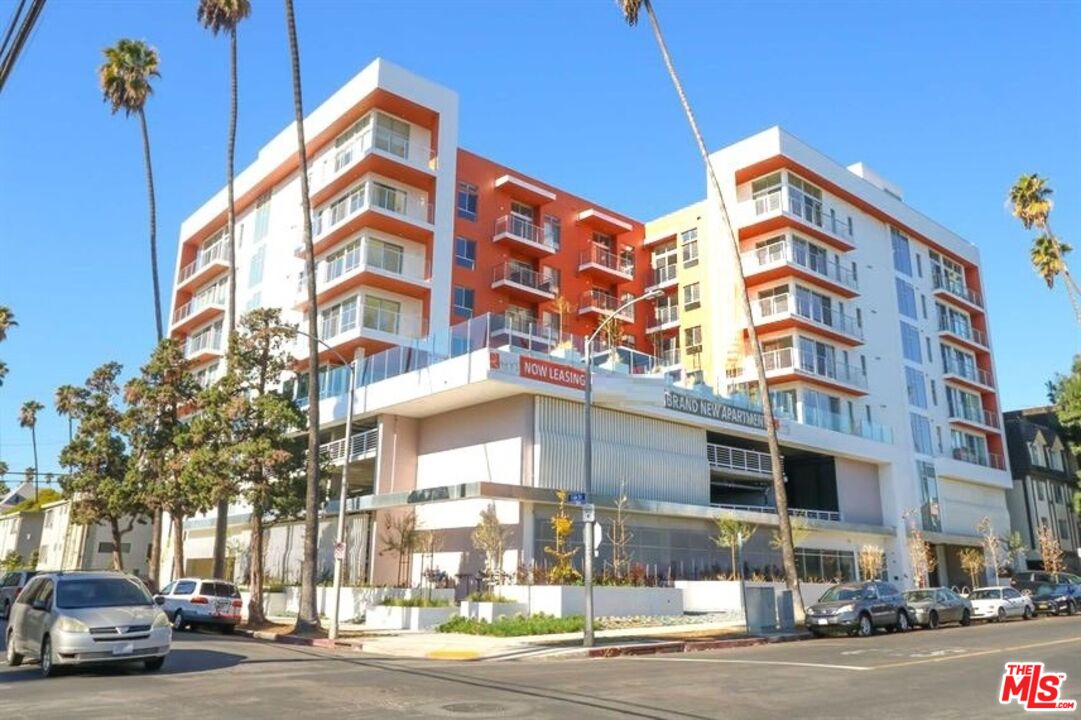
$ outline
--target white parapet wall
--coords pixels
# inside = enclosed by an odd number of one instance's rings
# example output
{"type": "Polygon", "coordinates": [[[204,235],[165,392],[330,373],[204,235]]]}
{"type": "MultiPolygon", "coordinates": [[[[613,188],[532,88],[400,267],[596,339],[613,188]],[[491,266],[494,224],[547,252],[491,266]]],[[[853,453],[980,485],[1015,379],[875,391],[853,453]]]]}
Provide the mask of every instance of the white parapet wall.
{"type": "MultiPolygon", "coordinates": [[[[594,615],[598,617],[655,616],[682,615],[684,611],[683,591],[678,588],[640,587],[594,587],[594,615]]],[[[527,614],[543,613],[557,617],[562,617],[585,614],[584,588],[580,586],[511,585],[497,587],[499,594],[524,606],[527,614]]]]}
{"type": "MultiPolygon", "coordinates": [[[[694,613],[717,612],[742,613],[742,607],[740,585],[739,581],[692,581],[676,580],[674,586],[683,591],[683,601],[684,611],[694,613]]],[[[830,585],[816,583],[799,583],[805,606],[815,602],[830,585]]],[[[746,587],[772,587],[779,593],[787,588],[783,583],[759,583],[747,582],[746,587]]]]}
{"type": "MultiPolygon", "coordinates": [[[[341,592],[342,611],[340,617],[341,622],[358,621],[365,616],[371,607],[378,605],[389,598],[407,599],[417,597],[427,597],[429,592],[431,599],[450,602],[454,602],[454,589],[430,589],[374,587],[359,586],[361,587],[342,587],[341,592]]],[[[299,608],[300,587],[291,586],[280,592],[264,593],[264,612],[269,616],[297,615],[299,608]]],[[[316,603],[320,616],[330,616],[334,606],[335,596],[333,587],[318,586],[316,590],[316,603]]],[[[243,604],[242,615],[246,620],[249,594],[246,590],[242,595],[243,604]]]]}
{"type": "Polygon", "coordinates": [[[476,602],[467,600],[460,603],[460,610],[459,614],[463,617],[476,620],[482,620],[490,623],[501,617],[512,617],[519,614],[526,614],[528,610],[525,604],[514,602],[476,602]]]}
{"type": "Polygon", "coordinates": [[[445,622],[458,613],[458,608],[453,606],[435,607],[410,607],[375,605],[368,608],[365,625],[368,630],[408,630],[415,631],[432,630],[445,622]]]}

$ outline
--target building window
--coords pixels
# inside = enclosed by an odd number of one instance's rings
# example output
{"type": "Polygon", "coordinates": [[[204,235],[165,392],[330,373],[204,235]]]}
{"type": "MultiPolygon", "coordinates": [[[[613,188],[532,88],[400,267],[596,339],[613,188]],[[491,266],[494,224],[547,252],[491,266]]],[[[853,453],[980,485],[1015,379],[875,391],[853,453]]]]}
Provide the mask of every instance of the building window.
{"type": "Polygon", "coordinates": [[[401,316],[401,302],[369,295],[365,295],[363,305],[363,324],[365,328],[398,335],[401,316]]]}
{"type": "Polygon", "coordinates": [[[914,326],[902,321],[900,324],[903,353],[905,359],[918,363],[922,363],[922,351],[920,346],[918,329],[914,326]]]}
{"type": "Polygon", "coordinates": [[[262,246],[252,255],[249,266],[248,284],[249,290],[262,283],[266,251],[266,246],[262,246]]]}
{"type": "Polygon", "coordinates": [[[916,253],[915,256],[916,261],[917,273],[918,277],[923,278],[922,259],[919,253],[916,253]]]}
{"type": "Polygon", "coordinates": [[[457,237],[455,241],[455,262],[458,266],[473,270],[476,266],[476,242],[462,237],[457,237]]]}
{"type": "Polygon", "coordinates": [[[1056,503],[1062,503],[1063,499],[1062,486],[1058,483],[1053,483],[1052,486],[1054,489],[1054,498],[1056,503]]]}
{"type": "Polygon", "coordinates": [[[257,243],[265,239],[269,232],[270,206],[270,195],[268,194],[260,198],[257,203],[255,213],[255,225],[253,242],[257,243]]]}
{"type": "Polygon", "coordinates": [[[907,391],[909,404],[921,408],[927,408],[926,382],[924,373],[911,367],[906,366],[905,368],[907,391]]]}
{"type": "Polygon", "coordinates": [[[322,320],[320,334],[323,339],[331,338],[356,327],[357,319],[357,297],[353,297],[319,312],[322,320]]]}
{"type": "Polygon", "coordinates": [[[544,243],[549,246],[557,250],[561,248],[561,222],[557,217],[546,215],[544,219],[543,231],[544,233],[544,243]]]}
{"type": "MultiPolygon", "coordinates": [[[[1042,481],[1037,480],[1035,483],[1037,494],[1038,499],[1042,501],[1046,500],[1044,485],[1042,481]]],[[[1043,519],[1044,524],[1046,524],[1046,518],[1043,519]]]]}
{"type": "Polygon", "coordinates": [[[473,316],[474,310],[475,290],[458,286],[454,286],[453,309],[454,313],[459,316],[468,318],[473,316]]]}
{"type": "Polygon", "coordinates": [[[917,472],[920,480],[923,503],[921,513],[924,529],[932,532],[941,530],[941,522],[937,479],[933,463],[917,460],[917,472]]]}
{"type": "Polygon", "coordinates": [[[896,278],[896,285],[897,299],[900,312],[904,315],[912,319],[918,319],[916,301],[913,286],[908,282],[900,278],[896,278]]]}
{"type": "Polygon", "coordinates": [[[937,389],[936,382],[933,378],[930,381],[931,396],[933,405],[937,407],[937,389]]]}
{"type": "Polygon", "coordinates": [[[1057,519],[1059,539],[1069,542],[1070,538],[1069,535],[1068,522],[1064,519],[1057,519]]]}
{"type": "Polygon", "coordinates": [[[693,326],[695,327],[686,328],[684,332],[684,346],[686,354],[696,354],[701,352],[702,341],[701,326],[693,326]]]}
{"type": "MultiPolygon", "coordinates": [[[[97,552],[100,554],[111,554],[114,549],[114,543],[110,542],[99,542],[97,552]]],[[[121,545],[121,555],[129,554],[131,550],[131,544],[122,542],[121,545]]]]}
{"type": "Polygon", "coordinates": [[[544,266],[541,270],[541,277],[547,285],[547,291],[558,294],[561,286],[561,271],[555,267],[544,266]]]}
{"type": "Polygon", "coordinates": [[[1032,465],[1039,466],[1043,466],[1043,454],[1038,444],[1034,442],[1029,442],[1027,445],[1029,460],[1032,465]]]}
{"type": "Polygon", "coordinates": [[[477,220],[478,196],[478,190],[476,186],[465,182],[459,182],[457,193],[457,213],[459,217],[468,220],[473,221],[477,220]]]}
{"type": "Polygon", "coordinates": [[[691,310],[700,307],[700,284],[696,282],[687,285],[683,288],[684,296],[684,310],[691,310]]]}
{"type": "Polygon", "coordinates": [[[697,265],[699,255],[698,251],[697,228],[692,228],[681,233],[680,239],[680,243],[682,250],[682,259],[684,267],[690,267],[697,265]]]}
{"type": "Polygon", "coordinates": [[[928,312],[927,308],[926,295],[920,294],[920,299],[922,315],[923,319],[928,319],[928,312]]]}
{"type": "Polygon", "coordinates": [[[854,553],[847,551],[825,550],[806,548],[795,548],[795,560],[799,581],[807,583],[826,583],[849,582],[856,580],[856,566],[854,553]]]}
{"type": "Polygon", "coordinates": [[[913,436],[913,441],[916,452],[926,455],[934,455],[931,435],[930,423],[927,417],[914,413],[910,413],[910,418],[913,436]]]}
{"type": "Polygon", "coordinates": [[[910,277],[912,276],[912,268],[911,257],[908,238],[901,234],[895,229],[891,228],[893,256],[895,270],[910,277]]]}

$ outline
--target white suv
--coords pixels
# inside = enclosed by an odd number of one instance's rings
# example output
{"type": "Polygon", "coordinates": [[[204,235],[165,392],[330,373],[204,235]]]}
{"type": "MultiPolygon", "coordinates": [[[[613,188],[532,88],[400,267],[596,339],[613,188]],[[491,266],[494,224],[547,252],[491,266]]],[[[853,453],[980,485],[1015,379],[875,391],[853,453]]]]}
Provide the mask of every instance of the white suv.
{"type": "Polygon", "coordinates": [[[182,578],[167,585],[159,595],[163,600],[162,606],[172,622],[173,630],[180,631],[190,626],[216,626],[226,633],[231,633],[241,618],[242,599],[235,585],[221,580],[193,578],[182,578]]]}

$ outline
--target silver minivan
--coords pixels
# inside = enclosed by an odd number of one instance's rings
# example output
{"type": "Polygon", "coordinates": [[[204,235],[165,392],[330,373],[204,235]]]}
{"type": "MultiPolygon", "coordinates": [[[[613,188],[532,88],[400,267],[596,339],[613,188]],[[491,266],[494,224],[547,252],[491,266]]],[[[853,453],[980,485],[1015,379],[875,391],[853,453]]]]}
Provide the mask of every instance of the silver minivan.
{"type": "Polygon", "coordinates": [[[242,598],[235,584],[221,580],[198,578],[181,578],[167,585],[155,599],[161,599],[162,607],[171,620],[174,631],[181,631],[190,626],[214,626],[229,634],[241,620],[242,598]]]}
{"type": "Polygon", "coordinates": [[[25,660],[38,660],[43,677],[53,676],[59,666],[111,662],[141,661],[148,671],[160,670],[171,647],[171,626],[168,618],[138,579],[118,572],[64,572],[40,574],[32,579],[13,605],[6,635],[6,658],[9,666],[17,667],[25,660]]]}

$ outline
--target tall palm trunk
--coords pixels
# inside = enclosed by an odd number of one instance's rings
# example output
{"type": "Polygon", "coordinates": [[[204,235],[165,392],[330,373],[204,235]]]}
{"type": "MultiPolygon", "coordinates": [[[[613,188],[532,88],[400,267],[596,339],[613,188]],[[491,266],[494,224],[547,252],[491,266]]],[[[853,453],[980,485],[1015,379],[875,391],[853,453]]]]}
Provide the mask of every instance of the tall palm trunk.
{"type": "Polygon", "coordinates": [[[184,576],[183,528],[184,517],[183,514],[172,514],[173,543],[174,549],[172,579],[175,580],[184,576]]]}
{"type": "MultiPolygon", "coordinates": [[[[156,203],[149,134],[144,109],[140,108],[138,112],[142,136],[148,195],[149,225],[149,237],[151,264],[151,271],[157,341],[160,343],[163,338],[163,325],[157,251],[156,224],[156,203]]],[[[160,508],[153,511],[149,553],[150,557],[148,572],[149,578],[156,586],[158,579],[160,564],[160,549],[162,529],[162,514],[160,508]]]]}
{"type": "Polygon", "coordinates": [[[308,418],[307,483],[305,503],[305,529],[298,615],[295,630],[299,632],[312,632],[320,627],[315,595],[318,543],[319,466],[318,461],[319,442],[318,312],[316,292],[316,279],[312,231],[311,207],[310,203],[299,54],[293,5],[292,0],[284,0],[288,32],[298,150],[298,155],[308,300],[308,418]]]}
{"type": "MultiPolygon", "coordinates": [[[[236,134],[238,94],[237,67],[237,39],[236,26],[230,28],[230,109],[226,159],[227,185],[227,221],[229,277],[227,307],[227,337],[228,349],[227,358],[231,358],[235,340],[236,318],[236,262],[234,176],[235,140],[236,134]]],[[[215,578],[223,578],[225,571],[229,501],[227,497],[219,500],[217,507],[215,529],[212,570],[215,578]]]]}
{"type": "Polygon", "coordinates": [[[39,485],[39,465],[36,438],[36,423],[29,426],[32,436],[32,446],[34,462],[34,483],[35,497],[37,496],[39,485]]]}
{"type": "Polygon", "coordinates": [[[751,300],[748,294],[741,260],[739,241],[730,221],[720,184],[713,167],[702,135],[678,75],[675,69],[650,0],[642,0],[667,70],[675,88],[705,165],[710,182],[718,200],[718,208],[726,231],[732,243],[738,286],[743,302],[743,309],[756,368],[758,389],[762,404],[771,464],[772,480],[780,532],[782,561],[787,587],[792,592],[796,625],[803,625],[804,611],[795,562],[793,539],[776,426],[768,386],[762,352],[752,314],[751,300]]]}

